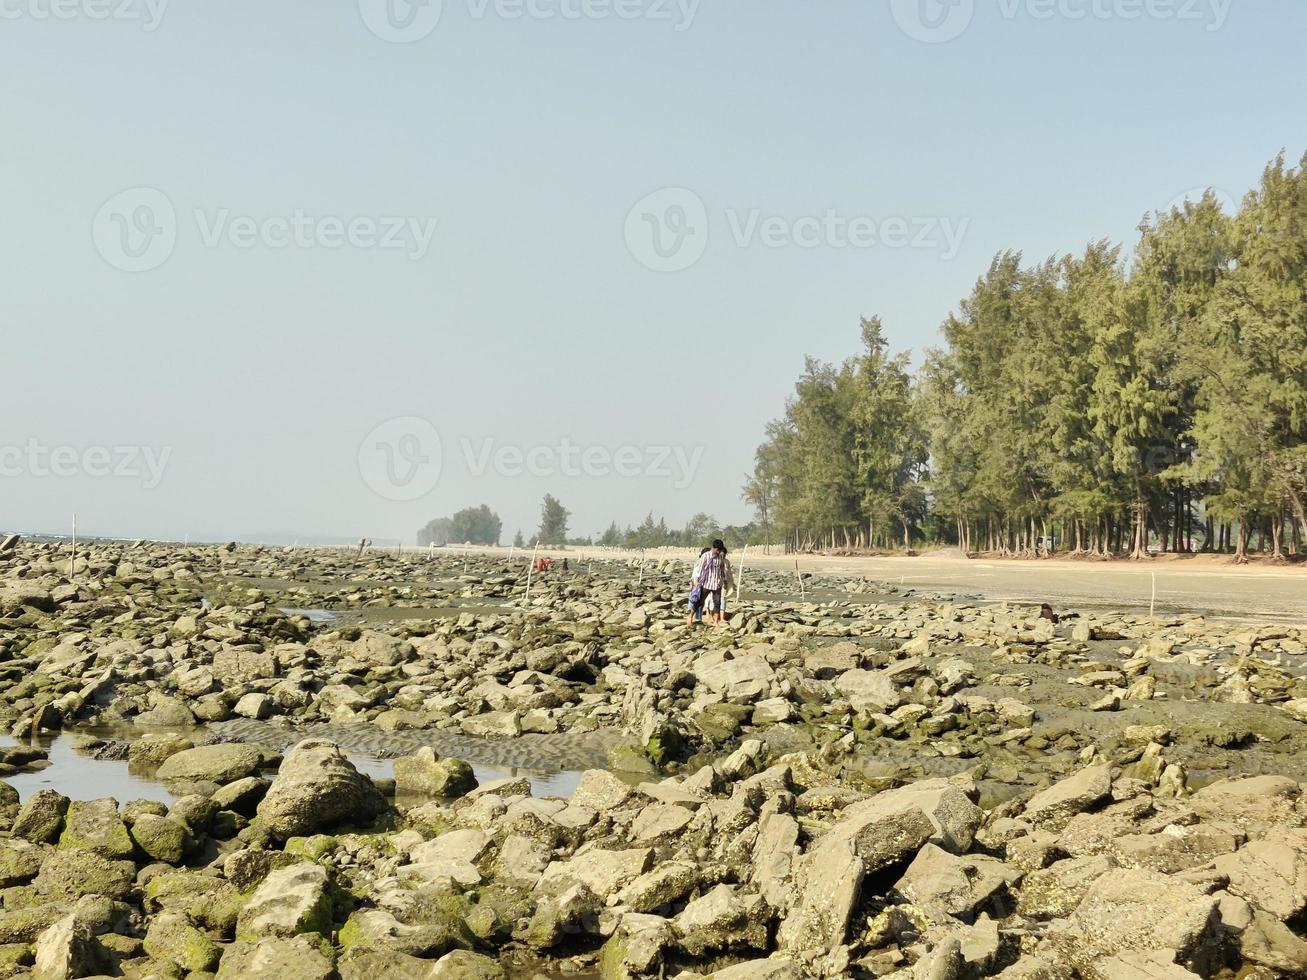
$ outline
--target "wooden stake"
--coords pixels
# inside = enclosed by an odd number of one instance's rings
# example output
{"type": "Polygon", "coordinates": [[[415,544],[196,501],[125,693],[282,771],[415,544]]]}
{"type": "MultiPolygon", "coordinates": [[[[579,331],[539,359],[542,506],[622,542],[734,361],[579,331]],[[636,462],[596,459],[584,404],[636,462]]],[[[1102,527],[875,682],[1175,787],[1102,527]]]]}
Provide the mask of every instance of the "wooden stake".
{"type": "Polygon", "coordinates": [[[77,514],[74,512],[72,520],[72,554],[70,563],[69,578],[72,579],[75,573],[75,566],[77,554],[77,514]]]}
{"type": "Polygon", "coordinates": [[[529,599],[532,579],[534,568],[536,563],[535,559],[538,554],[539,545],[538,540],[533,550],[532,558],[528,570],[528,578],[525,597],[524,601],[524,605],[529,605],[529,599]]]}
{"type": "Polygon", "coordinates": [[[737,584],[736,601],[739,602],[741,593],[743,578],[748,549],[747,542],[742,553],[740,565],[737,577],[737,584]]]}
{"type": "Polygon", "coordinates": [[[798,579],[801,591],[801,598],[806,602],[806,589],[802,574],[799,569],[799,563],[796,558],[795,565],[796,575],[798,579]]]}

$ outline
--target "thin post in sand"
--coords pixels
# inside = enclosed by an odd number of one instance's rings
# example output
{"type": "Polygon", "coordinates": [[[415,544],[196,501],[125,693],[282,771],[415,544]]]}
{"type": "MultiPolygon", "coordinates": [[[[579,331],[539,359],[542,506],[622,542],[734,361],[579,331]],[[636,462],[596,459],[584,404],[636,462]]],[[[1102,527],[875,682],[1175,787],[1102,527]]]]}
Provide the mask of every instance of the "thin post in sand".
{"type": "Polygon", "coordinates": [[[740,599],[745,566],[749,545],[746,543],[742,552],[739,571],[736,580],[737,587],[735,600],[739,603],[740,599]]]}
{"type": "Polygon", "coordinates": [[[1156,572],[1152,571],[1152,593],[1150,603],[1150,618],[1154,616],[1155,610],[1157,589],[1156,588],[1156,572]]]}
{"type": "Polygon", "coordinates": [[[72,551],[70,560],[69,575],[70,580],[75,576],[75,566],[77,555],[77,516],[75,511],[72,517],[72,532],[71,547],[72,551]]]}
{"type": "Polygon", "coordinates": [[[801,592],[801,599],[806,602],[806,589],[802,574],[801,574],[798,561],[796,558],[795,563],[796,578],[797,576],[801,592]]]}
{"type": "Polygon", "coordinates": [[[528,567],[528,577],[524,601],[524,605],[529,605],[529,600],[533,573],[536,562],[536,557],[538,554],[539,544],[538,540],[535,545],[530,563],[528,567]]]}

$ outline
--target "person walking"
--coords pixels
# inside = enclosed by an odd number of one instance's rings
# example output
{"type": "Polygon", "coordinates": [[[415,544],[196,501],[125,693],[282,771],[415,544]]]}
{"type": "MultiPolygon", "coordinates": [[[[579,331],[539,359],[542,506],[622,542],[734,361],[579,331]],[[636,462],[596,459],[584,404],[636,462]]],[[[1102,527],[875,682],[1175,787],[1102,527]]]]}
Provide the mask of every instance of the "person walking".
{"type": "Polygon", "coordinates": [[[706,600],[707,621],[718,628],[726,625],[725,610],[725,596],[734,585],[733,570],[727,556],[727,549],[722,539],[715,539],[707,556],[703,556],[702,585],[706,600]]]}
{"type": "Polygon", "coordinates": [[[691,626],[697,623],[702,623],[704,618],[706,595],[703,588],[704,561],[712,549],[705,547],[701,551],[692,569],[690,577],[690,590],[688,603],[687,626],[691,626]]]}

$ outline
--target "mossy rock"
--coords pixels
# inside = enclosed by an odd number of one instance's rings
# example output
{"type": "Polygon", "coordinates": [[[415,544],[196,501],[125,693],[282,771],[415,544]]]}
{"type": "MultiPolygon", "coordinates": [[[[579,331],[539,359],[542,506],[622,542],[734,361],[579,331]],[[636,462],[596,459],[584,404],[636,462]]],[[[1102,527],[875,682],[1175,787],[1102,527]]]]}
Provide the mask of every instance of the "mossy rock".
{"type": "Polygon", "coordinates": [[[130,858],[136,851],[126,825],[119,814],[117,802],[110,798],[91,801],[71,803],[68,809],[63,830],[57,846],[61,849],[89,850],[111,859],[130,858]]]}
{"type": "Polygon", "coordinates": [[[231,935],[235,928],[238,915],[246,900],[229,882],[200,872],[178,871],[163,873],[151,879],[143,891],[147,911],[156,912],[162,911],[183,912],[195,923],[220,935],[231,935]]]}
{"type": "Polygon", "coordinates": [[[144,949],[153,958],[174,964],[188,972],[210,972],[216,969],[222,954],[222,948],[191,923],[186,916],[178,913],[164,913],[152,919],[144,940],[144,949]]]}
{"type": "Polygon", "coordinates": [[[150,858],[170,864],[178,864],[182,859],[191,836],[185,826],[169,818],[152,814],[142,814],[137,818],[130,831],[130,835],[139,849],[150,858]]]}

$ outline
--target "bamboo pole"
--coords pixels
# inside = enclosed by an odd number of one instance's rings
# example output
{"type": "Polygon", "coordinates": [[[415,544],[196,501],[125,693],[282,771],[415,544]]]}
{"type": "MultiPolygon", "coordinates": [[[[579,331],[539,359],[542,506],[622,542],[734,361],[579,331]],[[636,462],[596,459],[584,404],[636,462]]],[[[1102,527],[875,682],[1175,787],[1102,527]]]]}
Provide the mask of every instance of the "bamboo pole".
{"type": "Polygon", "coordinates": [[[749,546],[746,542],[741,557],[740,566],[736,580],[737,587],[736,594],[736,598],[737,604],[740,600],[745,566],[749,546]]]}
{"type": "Polygon", "coordinates": [[[524,600],[524,605],[529,605],[529,600],[533,574],[535,565],[535,559],[538,554],[539,544],[537,539],[533,552],[530,564],[528,568],[528,578],[526,588],[526,592],[524,600]]]}

